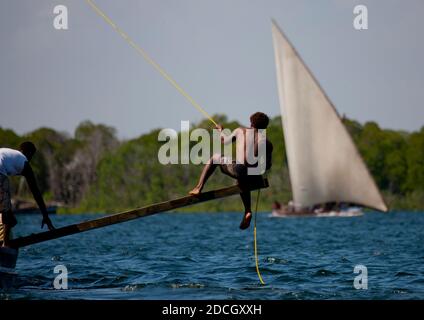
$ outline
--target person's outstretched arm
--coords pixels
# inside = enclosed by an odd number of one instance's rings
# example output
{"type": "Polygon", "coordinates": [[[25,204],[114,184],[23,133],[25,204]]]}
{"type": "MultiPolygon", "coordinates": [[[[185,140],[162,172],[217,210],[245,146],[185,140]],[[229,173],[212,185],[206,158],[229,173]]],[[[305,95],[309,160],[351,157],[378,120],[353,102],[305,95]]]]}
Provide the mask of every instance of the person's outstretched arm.
{"type": "Polygon", "coordinates": [[[39,190],[33,171],[29,163],[27,162],[26,162],[23,170],[21,175],[25,177],[29,187],[38,206],[43,216],[41,228],[43,228],[45,223],[49,229],[50,230],[54,229],[54,227],[48,215],[45,203],[42,196],[40,191],[39,190]]]}
{"type": "Polygon", "coordinates": [[[242,132],[241,128],[238,128],[233,131],[230,135],[226,135],[222,132],[223,128],[221,125],[217,125],[216,128],[216,129],[220,131],[221,137],[221,143],[225,144],[224,145],[235,142],[236,141],[237,135],[241,133],[239,132],[242,132]]]}

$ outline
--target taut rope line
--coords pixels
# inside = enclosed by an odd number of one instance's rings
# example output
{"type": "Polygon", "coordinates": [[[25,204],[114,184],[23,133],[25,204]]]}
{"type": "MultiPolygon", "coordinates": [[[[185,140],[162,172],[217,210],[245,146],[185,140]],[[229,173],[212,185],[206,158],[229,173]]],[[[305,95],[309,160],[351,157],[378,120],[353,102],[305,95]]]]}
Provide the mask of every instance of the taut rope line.
{"type": "Polygon", "coordinates": [[[95,12],[100,16],[132,47],[150,64],[167,80],[189,101],[192,105],[212,122],[216,126],[218,125],[207,112],[180,86],[178,84],[163,68],[159,65],[139,46],[121,29],[117,25],[97,6],[90,0],[85,0],[95,12]]]}

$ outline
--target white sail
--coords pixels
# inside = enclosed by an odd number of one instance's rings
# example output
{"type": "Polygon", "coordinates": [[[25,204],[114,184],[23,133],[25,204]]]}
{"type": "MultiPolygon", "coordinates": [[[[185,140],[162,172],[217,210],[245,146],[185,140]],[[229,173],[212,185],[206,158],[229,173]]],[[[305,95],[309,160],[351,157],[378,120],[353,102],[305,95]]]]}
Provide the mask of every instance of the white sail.
{"type": "Polygon", "coordinates": [[[375,183],[334,107],[312,74],[278,26],[273,22],[272,31],[276,64],[278,91],[283,124],[288,162],[294,202],[296,206],[303,207],[330,202],[344,202],[357,204],[383,211],[387,211],[387,207],[375,183]]]}

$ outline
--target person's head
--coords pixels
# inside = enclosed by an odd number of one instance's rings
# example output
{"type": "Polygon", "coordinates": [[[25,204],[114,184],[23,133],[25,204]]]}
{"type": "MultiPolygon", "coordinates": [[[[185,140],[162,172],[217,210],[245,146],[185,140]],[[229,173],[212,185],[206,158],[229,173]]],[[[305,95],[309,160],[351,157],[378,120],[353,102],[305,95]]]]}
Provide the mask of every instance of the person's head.
{"type": "Polygon", "coordinates": [[[256,129],[266,129],[269,123],[269,117],[265,114],[261,112],[257,112],[253,114],[252,114],[250,118],[251,126],[252,127],[256,129]]]}
{"type": "Polygon", "coordinates": [[[36,152],[36,148],[34,144],[33,143],[29,141],[24,141],[26,142],[21,143],[19,148],[22,153],[24,154],[28,161],[30,161],[35,153],[36,152]]]}

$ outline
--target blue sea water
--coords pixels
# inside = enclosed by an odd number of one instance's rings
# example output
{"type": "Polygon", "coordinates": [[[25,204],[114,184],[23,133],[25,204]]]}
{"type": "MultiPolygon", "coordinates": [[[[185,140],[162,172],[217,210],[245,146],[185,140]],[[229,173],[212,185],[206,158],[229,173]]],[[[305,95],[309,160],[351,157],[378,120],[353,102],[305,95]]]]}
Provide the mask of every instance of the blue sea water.
{"type": "MultiPolygon", "coordinates": [[[[0,292],[0,299],[424,299],[424,213],[392,212],[386,214],[371,212],[360,217],[342,218],[270,218],[266,212],[258,215],[257,233],[260,271],[266,284],[260,285],[255,268],[253,241],[253,226],[246,231],[238,230],[241,213],[167,213],[62,238],[20,249],[16,271],[18,275],[14,288],[0,292]],[[53,269],[58,265],[65,265],[68,271],[68,290],[55,290],[52,283],[57,275],[53,269]],[[359,275],[353,272],[356,265],[366,265],[368,276],[368,289],[354,289],[354,278],[359,275]]],[[[15,230],[15,236],[38,232],[41,219],[39,215],[23,215],[18,217],[19,223],[15,230]]],[[[51,217],[57,227],[97,217],[92,215],[57,215],[51,217]]]]}

